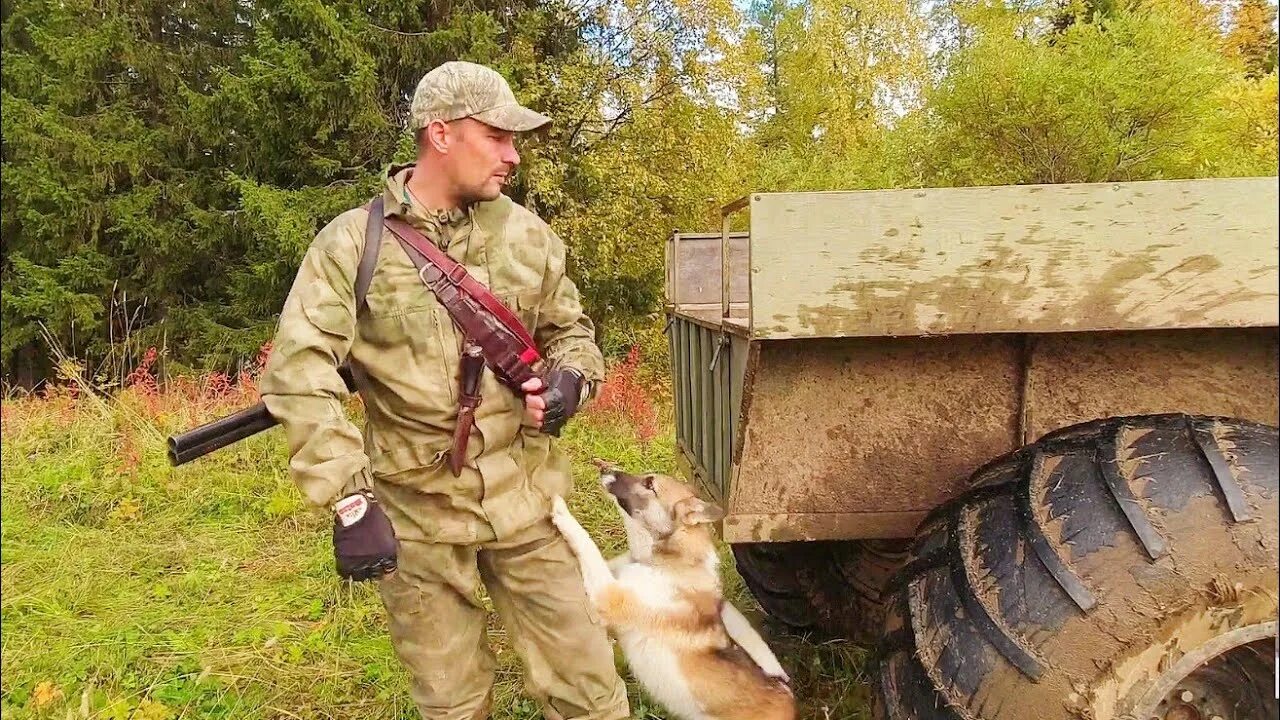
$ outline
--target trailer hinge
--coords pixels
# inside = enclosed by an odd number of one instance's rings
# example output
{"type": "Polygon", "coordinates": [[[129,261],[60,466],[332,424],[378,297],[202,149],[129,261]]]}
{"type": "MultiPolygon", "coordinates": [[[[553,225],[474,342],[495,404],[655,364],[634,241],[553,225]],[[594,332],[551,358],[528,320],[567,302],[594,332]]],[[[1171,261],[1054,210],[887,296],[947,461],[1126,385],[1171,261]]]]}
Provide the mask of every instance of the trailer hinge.
{"type": "Polygon", "coordinates": [[[721,332],[718,341],[717,346],[710,363],[709,368],[710,372],[715,370],[722,351],[730,342],[728,337],[725,333],[721,332]]]}

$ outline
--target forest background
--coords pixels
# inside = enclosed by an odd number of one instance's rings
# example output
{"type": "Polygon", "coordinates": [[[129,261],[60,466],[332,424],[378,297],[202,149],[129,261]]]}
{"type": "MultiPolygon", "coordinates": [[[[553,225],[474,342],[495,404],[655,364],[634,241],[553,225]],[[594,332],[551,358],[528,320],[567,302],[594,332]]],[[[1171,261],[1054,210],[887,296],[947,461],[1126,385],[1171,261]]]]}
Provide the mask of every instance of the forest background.
{"type": "Polygon", "coordinates": [[[1270,0],[522,0],[341,0],[3,0],[3,318],[2,370],[9,387],[31,387],[59,372],[55,348],[100,386],[123,383],[152,346],[160,351],[148,367],[163,377],[193,371],[239,374],[268,340],[302,254],[320,226],[375,193],[385,166],[413,155],[404,120],[413,86],[427,69],[452,58],[488,63],[510,78],[520,99],[556,119],[549,131],[528,137],[511,195],[547,219],[571,248],[571,268],[607,353],[615,358],[636,347],[657,369],[666,365],[661,313],[663,244],[673,230],[714,229],[721,204],[752,191],[1080,182],[1277,174],[1277,10],[1270,0]]]}
{"type": "MultiPolygon", "coordinates": [[[[717,229],[721,205],[750,192],[1160,179],[1277,174],[1277,10],[1272,0],[453,0],[0,0],[3,122],[0,177],[3,396],[0,400],[0,566],[0,719],[156,720],[417,717],[374,587],[341,583],[332,571],[331,518],[305,505],[288,476],[283,432],[264,432],[188,466],[169,467],[164,438],[257,402],[256,384],[280,308],[308,243],[327,220],[373,195],[387,164],[412,158],[403,118],[420,75],[442,61],[460,58],[489,64],[507,74],[522,100],[556,118],[549,131],[526,137],[512,195],[547,219],[570,246],[571,270],[612,363],[598,398],[567,427],[563,439],[577,485],[570,506],[608,555],[622,550],[625,535],[588,459],[607,457],[626,467],[677,471],[662,314],[663,245],[673,230],[717,229]]],[[[863,720],[871,716],[865,649],[760,623],[790,673],[803,718],[863,720]]],[[[521,688],[520,661],[497,622],[488,637],[499,662],[494,720],[536,720],[542,713],[521,688]]],[[[725,593],[754,619],[763,621],[721,543],[725,593]]],[[[628,675],[634,718],[662,716],[628,675]]]]}

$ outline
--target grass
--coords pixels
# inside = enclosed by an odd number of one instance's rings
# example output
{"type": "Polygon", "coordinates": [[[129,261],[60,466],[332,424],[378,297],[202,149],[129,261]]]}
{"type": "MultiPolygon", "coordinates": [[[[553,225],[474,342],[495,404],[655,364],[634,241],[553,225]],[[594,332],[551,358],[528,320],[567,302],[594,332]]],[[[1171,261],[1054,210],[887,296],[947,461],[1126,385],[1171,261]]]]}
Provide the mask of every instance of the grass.
{"type": "MultiPolygon", "coordinates": [[[[407,678],[392,651],[376,591],[368,585],[342,583],[333,573],[328,516],[306,507],[286,475],[282,434],[275,429],[180,468],[170,468],[164,456],[164,437],[255,401],[251,377],[236,385],[216,377],[160,388],[136,377],[132,387],[109,398],[74,383],[44,395],[9,396],[3,402],[0,528],[0,620],[3,624],[0,717],[9,718],[84,718],[122,720],[316,718],[417,718],[407,692],[407,678]]],[[[674,471],[668,413],[629,393],[616,393],[570,426],[562,441],[574,459],[577,489],[569,504],[609,555],[623,547],[620,523],[598,492],[590,457],[607,457],[627,467],[674,471]]],[[[765,632],[794,679],[805,717],[847,719],[868,717],[861,651],[843,644],[813,645],[767,623],[743,588],[726,550],[723,571],[729,595],[765,632]]],[[[489,636],[500,661],[494,719],[529,720],[540,717],[536,705],[521,693],[520,666],[495,619],[489,636]]],[[[628,677],[635,718],[666,718],[628,677]]]]}

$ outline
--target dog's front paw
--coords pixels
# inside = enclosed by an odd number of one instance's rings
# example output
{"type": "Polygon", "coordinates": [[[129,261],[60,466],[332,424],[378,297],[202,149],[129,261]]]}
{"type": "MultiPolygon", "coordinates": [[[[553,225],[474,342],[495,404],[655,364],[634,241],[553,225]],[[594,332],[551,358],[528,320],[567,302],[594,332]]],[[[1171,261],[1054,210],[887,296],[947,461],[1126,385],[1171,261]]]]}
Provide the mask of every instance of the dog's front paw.
{"type": "Polygon", "coordinates": [[[791,679],[786,671],[776,661],[771,663],[767,662],[763,663],[762,669],[769,678],[782,684],[789,687],[791,679]]]}
{"type": "Polygon", "coordinates": [[[763,652],[754,653],[752,658],[766,675],[771,678],[786,682],[790,682],[789,675],[776,658],[766,647],[763,652]]]}
{"type": "Polygon", "coordinates": [[[562,496],[556,495],[552,500],[551,520],[559,529],[564,530],[565,523],[572,522],[573,518],[562,496]]]}
{"type": "Polygon", "coordinates": [[[791,687],[791,679],[784,669],[778,668],[774,671],[766,671],[766,675],[771,681],[775,683],[785,692],[793,697],[794,693],[791,687]]]}

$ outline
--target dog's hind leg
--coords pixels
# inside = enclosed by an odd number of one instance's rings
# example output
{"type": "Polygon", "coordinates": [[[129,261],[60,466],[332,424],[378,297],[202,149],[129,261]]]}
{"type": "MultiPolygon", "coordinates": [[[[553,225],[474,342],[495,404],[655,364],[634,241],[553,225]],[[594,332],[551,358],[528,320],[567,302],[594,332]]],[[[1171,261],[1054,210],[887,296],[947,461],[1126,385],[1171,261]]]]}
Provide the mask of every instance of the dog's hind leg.
{"type": "Polygon", "coordinates": [[[614,582],[614,577],[609,565],[588,533],[570,512],[561,497],[557,496],[553,501],[551,520],[564,537],[579,561],[588,595],[594,598],[614,582]]]}
{"type": "Polygon", "coordinates": [[[747,654],[768,676],[781,680],[785,683],[789,682],[789,677],[763,639],[745,617],[730,602],[726,601],[721,606],[721,619],[730,638],[744,650],[747,654]]]}

